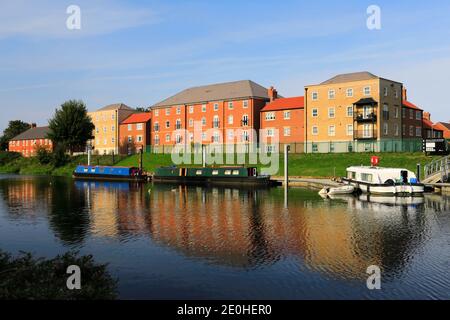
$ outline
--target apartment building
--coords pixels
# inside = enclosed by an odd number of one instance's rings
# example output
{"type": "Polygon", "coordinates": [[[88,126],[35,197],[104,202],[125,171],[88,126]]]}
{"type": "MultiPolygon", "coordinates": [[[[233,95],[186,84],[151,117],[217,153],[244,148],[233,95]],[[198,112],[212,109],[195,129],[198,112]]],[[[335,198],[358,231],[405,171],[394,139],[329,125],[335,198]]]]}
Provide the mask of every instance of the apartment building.
{"type": "Polygon", "coordinates": [[[25,157],[31,157],[36,155],[37,149],[41,147],[45,148],[49,151],[53,151],[53,142],[47,138],[49,131],[49,127],[37,127],[36,124],[32,124],[30,129],[15,137],[9,141],[8,151],[12,152],[16,152],[20,153],[25,157]]]}
{"type": "Polygon", "coordinates": [[[280,144],[288,144],[297,143],[302,144],[304,141],[304,96],[300,97],[280,98],[275,97],[273,101],[267,104],[261,111],[261,127],[262,133],[267,137],[267,141],[271,140],[276,134],[280,144]]]}
{"type": "Polygon", "coordinates": [[[144,152],[148,151],[151,143],[151,139],[150,135],[151,131],[151,115],[150,111],[145,113],[136,113],[131,115],[122,122],[120,124],[119,130],[119,134],[120,154],[133,154],[141,151],[142,149],[144,152]]]}
{"type": "Polygon", "coordinates": [[[89,114],[95,127],[93,135],[94,139],[91,143],[94,153],[101,154],[119,154],[119,127],[120,123],[132,114],[136,112],[135,110],[122,103],[106,106],[96,111],[87,113],[89,114]]]}
{"type": "Polygon", "coordinates": [[[319,84],[306,86],[305,91],[305,152],[361,152],[384,151],[388,148],[399,151],[401,147],[402,136],[401,132],[402,92],[403,87],[402,83],[382,78],[368,72],[356,72],[358,73],[341,74],[319,84]]]}
{"type": "Polygon", "coordinates": [[[161,146],[172,146],[178,143],[192,144],[231,143],[240,143],[247,144],[251,142],[257,142],[257,137],[252,133],[252,129],[259,130],[260,124],[260,111],[271,99],[271,95],[275,94],[276,90],[272,88],[268,89],[250,80],[239,81],[202,86],[187,89],[152,106],[152,143],[155,149],[161,146]],[[199,130],[195,131],[196,126],[199,130]]]}
{"type": "Polygon", "coordinates": [[[435,128],[439,130],[442,130],[443,134],[443,137],[448,140],[450,140],[450,121],[448,122],[439,122],[434,125],[435,128]]]}
{"type": "Polygon", "coordinates": [[[444,138],[445,138],[444,134],[444,130],[439,126],[433,123],[431,119],[431,114],[428,112],[424,112],[423,115],[423,139],[444,138]]]}

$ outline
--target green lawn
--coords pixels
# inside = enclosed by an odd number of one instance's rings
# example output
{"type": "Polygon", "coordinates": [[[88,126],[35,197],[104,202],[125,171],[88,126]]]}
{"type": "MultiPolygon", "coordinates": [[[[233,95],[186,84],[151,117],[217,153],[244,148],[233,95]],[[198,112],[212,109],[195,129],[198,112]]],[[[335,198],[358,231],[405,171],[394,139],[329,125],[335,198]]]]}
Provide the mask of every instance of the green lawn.
{"type": "MultiPolygon", "coordinates": [[[[348,153],[346,154],[310,154],[304,155],[291,154],[289,157],[289,172],[290,176],[319,177],[344,176],[346,168],[352,165],[370,165],[370,159],[372,154],[360,153],[348,153]]],[[[384,167],[403,167],[415,172],[417,163],[420,163],[422,166],[436,158],[426,156],[422,153],[384,153],[378,154],[381,159],[380,165],[384,167]]],[[[143,159],[143,165],[145,170],[149,172],[154,172],[156,167],[172,165],[171,156],[159,154],[144,154],[143,159]]],[[[138,166],[139,162],[139,156],[135,155],[118,162],[117,165],[126,166],[138,166]]],[[[279,169],[277,175],[283,175],[284,169],[283,162],[283,155],[279,160],[279,169]]],[[[256,165],[261,168],[261,164],[256,165]]]]}

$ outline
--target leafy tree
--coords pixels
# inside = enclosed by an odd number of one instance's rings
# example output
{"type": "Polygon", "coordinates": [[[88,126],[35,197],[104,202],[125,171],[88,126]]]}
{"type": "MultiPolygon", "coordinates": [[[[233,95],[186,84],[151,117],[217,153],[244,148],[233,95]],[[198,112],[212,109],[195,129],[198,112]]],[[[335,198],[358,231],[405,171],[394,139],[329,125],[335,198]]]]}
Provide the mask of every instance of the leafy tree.
{"type": "Polygon", "coordinates": [[[3,135],[0,139],[0,149],[3,151],[7,149],[8,147],[9,140],[10,140],[16,136],[26,131],[31,128],[30,124],[24,122],[20,120],[12,120],[14,121],[10,121],[8,127],[4,130],[3,135]]]}
{"type": "Polygon", "coordinates": [[[82,101],[76,100],[69,100],[61,105],[61,108],[56,110],[53,118],[49,122],[49,127],[50,131],[47,138],[51,139],[56,145],[61,145],[65,147],[68,152],[72,155],[75,150],[79,150],[85,147],[87,140],[88,140],[93,138],[92,133],[95,127],[87,113],[86,105],[82,101]]]}
{"type": "Polygon", "coordinates": [[[148,108],[141,107],[137,107],[139,108],[136,108],[136,111],[144,113],[150,112],[148,108]]]}
{"type": "Polygon", "coordinates": [[[42,146],[38,146],[37,148],[36,146],[36,155],[38,160],[40,164],[44,165],[49,164],[51,163],[53,159],[52,154],[46,147],[42,146]]]}

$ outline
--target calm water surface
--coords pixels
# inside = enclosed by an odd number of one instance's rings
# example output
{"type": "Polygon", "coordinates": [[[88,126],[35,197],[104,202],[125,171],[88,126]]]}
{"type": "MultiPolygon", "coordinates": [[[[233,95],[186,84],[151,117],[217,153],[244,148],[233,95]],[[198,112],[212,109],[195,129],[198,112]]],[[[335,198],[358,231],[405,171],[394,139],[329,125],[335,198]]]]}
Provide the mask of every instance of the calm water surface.
{"type": "Polygon", "coordinates": [[[106,183],[76,182],[66,178],[0,176],[0,248],[9,252],[30,251],[40,256],[52,257],[68,250],[78,250],[83,254],[93,254],[97,262],[109,262],[109,270],[119,281],[120,297],[124,299],[383,299],[450,299],[450,198],[433,195],[407,200],[388,198],[345,198],[324,200],[314,191],[292,188],[286,197],[284,189],[256,190],[218,188],[182,187],[163,185],[137,185],[126,183],[106,183]],[[366,286],[366,267],[376,264],[382,268],[382,291],[369,291],[366,286]]]}

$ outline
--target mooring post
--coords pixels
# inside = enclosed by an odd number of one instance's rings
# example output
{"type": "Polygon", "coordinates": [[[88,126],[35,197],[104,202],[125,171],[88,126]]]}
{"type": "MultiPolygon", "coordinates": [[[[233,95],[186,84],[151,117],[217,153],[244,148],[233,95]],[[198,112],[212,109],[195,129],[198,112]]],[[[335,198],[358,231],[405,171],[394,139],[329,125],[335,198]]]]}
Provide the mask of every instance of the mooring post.
{"type": "Polygon", "coordinates": [[[112,152],[112,165],[116,164],[115,163],[115,154],[113,150],[112,152]]]}
{"type": "Polygon", "coordinates": [[[204,145],[202,145],[202,164],[205,169],[206,166],[206,146],[204,145]]]}
{"type": "Polygon", "coordinates": [[[289,186],[289,178],[288,161],[288,154],[290,150],[290,146],[286,144],[284,147],[284,179],[285,187],[288,188],[289,186]]]}
{"type": "Polygon", "coordinates": [[[141,147],[140,152],[139,167],[139,168],[142,173],[143,167],[143,147],[142,149],[141,147]]]}
{"type": "Polygon", "coordinates": [[[421,180],[421,165],[419,162],[417,165],[417,179],[419,183],[421,180]]]}
{"type": "Polygon", "coordinates": [[[91,164],[91,147],[89,144],[87,147],[88,164],[89,167],[91,164]]]}

